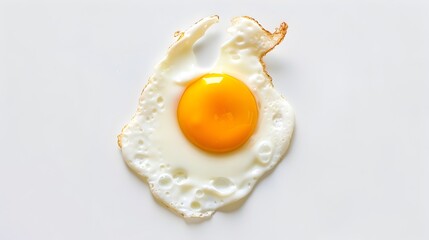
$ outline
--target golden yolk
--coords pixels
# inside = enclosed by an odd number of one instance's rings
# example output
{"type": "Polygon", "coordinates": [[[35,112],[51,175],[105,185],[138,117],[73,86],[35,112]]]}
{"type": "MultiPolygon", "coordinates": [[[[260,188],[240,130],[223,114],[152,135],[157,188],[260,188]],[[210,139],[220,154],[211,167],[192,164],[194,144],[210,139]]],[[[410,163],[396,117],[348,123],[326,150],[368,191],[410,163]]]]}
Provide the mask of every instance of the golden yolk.
{"type": "Polygon", "coordinates": [[[183,94],[178,105],[177,114],[178,122],[182,131],[189,141],[198,147],[209,152],[222,153],[234,150],[243,145],[252,134],[256,126],[258,119],[258,109],[256,101],[252,93],[244,83],[234,77],[224,74],[207,74],[189,84],[183,94]]]}

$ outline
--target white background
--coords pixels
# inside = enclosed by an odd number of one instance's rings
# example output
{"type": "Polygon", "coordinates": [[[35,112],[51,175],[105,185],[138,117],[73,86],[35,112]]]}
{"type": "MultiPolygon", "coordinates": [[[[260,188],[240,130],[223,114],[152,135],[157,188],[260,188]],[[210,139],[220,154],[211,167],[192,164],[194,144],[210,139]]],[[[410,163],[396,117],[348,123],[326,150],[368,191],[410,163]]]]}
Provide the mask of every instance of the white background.
{"type": "Polygon", "coordinates": [[[429,5],[426,1],[284,1],[262,0],[254,3],[237,1],[173,1],[163,4],[126,0],[122,1],[0,1],[0,239],[305,239],[390,239],[429,240],[429,5]],[[285,41],[266,57],[267,66],[276,87],[289,101],[296,111],[296,127],[292,145],[286,157],[271,174],[260,183],[247,201],[237,211],[216,213],[213,218],[200,224],[189,224],[154,201],[146,185],[125,166],[116,143],[116,136],[134,113],[139,95],[155,64],[163,57],[175,31],[185,29],[201,18],[214,14],[220,15],[222,23],[212,32],[212,46],[201,50],[206,60],[214,56],[221,39],[214,37],[217,30],[222,30],[233,16],[250,15],[271,31],[285,20],[290,26],[285,41]]]}

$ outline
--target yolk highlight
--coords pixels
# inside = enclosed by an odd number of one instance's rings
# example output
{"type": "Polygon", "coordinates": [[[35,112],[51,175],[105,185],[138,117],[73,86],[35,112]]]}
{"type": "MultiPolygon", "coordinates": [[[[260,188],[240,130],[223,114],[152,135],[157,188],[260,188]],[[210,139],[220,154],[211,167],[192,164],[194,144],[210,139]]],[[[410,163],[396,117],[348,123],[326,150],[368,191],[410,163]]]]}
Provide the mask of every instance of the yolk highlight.
{"type": "Polygon", "coordinates": [[[249,138],[252,134],[256,126],[258,119],[258,109],[256,101],[252,93],[244,83],[234,77],[224,74],[207,74],[188,85],[181,98],[178,106],[177,113],[178,122],[182,131],[189,141],[198,147],[209,152],[222,153],[234,150],[243,145],[249,138]]]}

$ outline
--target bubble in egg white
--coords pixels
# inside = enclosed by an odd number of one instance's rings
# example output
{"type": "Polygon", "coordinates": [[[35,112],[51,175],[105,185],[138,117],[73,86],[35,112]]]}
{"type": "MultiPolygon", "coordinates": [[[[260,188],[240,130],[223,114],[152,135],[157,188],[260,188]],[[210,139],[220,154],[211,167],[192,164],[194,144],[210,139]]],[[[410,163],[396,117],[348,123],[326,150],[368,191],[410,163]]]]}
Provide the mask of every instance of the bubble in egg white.
{"type": "Polygon", "coordinates": [[[195,196],[198,198],[202,198],[204,195],[204,191],[200,189],[199,189],[195,192],[195,196]]]}
{"type": "Polygon", "coordinates": [[[201,207],[201,206],[200,202],[196,201],[193,201],[191,204],[191,208],[194,209],[200,209],[201,207]]]}
{"type": "Polygon", "coordinates": [[[271,143],[267,141],[265,141],[259,144],[257,152],[258,152],[258,158],[260,162],[266,164],[271,160],[272,148],[271,143]]]}
{"type": "Polygon", "coordinates": [[[283,118],[282,114],[277,112],[277,113],[274,114],[273,119],[273,126],[276,128],[282,128],[284,123],[283,124],[282,118],[283,118]]]}
{"type": "Polygon", "coordinates": [[[158,182],[161,187],[166,188],[170,188],[172,186],[173,182],[171,176],[168,174],[164,174],[160,176],[158,182]]]}
{"type": "Polygon", "coordinates": [[[186,181],[187,177],[186,171],[182,169],[175,169],[173,172],[173,177],[176,183],[179,184],[180,184],[186,181]]]}
{"type": "Polygon", "coordinates": [[[223,177],[218,177],[212,180],[211,179],[211,184],[215,191],[216,190],[222,196],[231,194],[233,193],[235,189],[235,185],[230,179],[223,177]]]}

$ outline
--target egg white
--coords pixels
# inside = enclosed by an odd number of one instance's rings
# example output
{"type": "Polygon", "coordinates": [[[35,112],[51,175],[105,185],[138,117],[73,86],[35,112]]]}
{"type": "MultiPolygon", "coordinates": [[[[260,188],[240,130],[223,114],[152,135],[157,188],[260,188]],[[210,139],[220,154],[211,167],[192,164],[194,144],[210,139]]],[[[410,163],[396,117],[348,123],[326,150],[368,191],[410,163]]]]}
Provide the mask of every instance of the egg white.
{"type": "Polygon", "coordinates": [[[283,39],[287,27],[284,23],[272,34],[265,30],[254,20],[248,17],[234,18],[228,31],[231,37],[220,49],[220,56],[211,70],[200,68],[193,53],[193,47],[197,40],[201,38],[209,27],[218,22],[218,16],[213,16],[202,19],[185,32],[179,34],[177,41],[170,47],[165,58],[157,65],[153,74],[141,95],[137,111],[132,119],[124,128],[119,137],[123,157],[130,168],[140,175],[145,177],[154,196],[173,210],[186,218],[202,218],[211,216],[218,208],[237,201],[247,195],[261,176],[276,165],[281,160],[289,145],[294,125],[294,113],[290,105],[273,86],[269,75],[265,72],[262,57],[283,39]],[[225,73],[243,81],[253,93],[258,103],[259,117],[256,130],[245,145],[234,151],[226,154],[211,154],[198,148],[188,141],[181,131],[177,121],[177,106],[182,93],[189,82],[209,72],[214,73],[225,73]]]}

